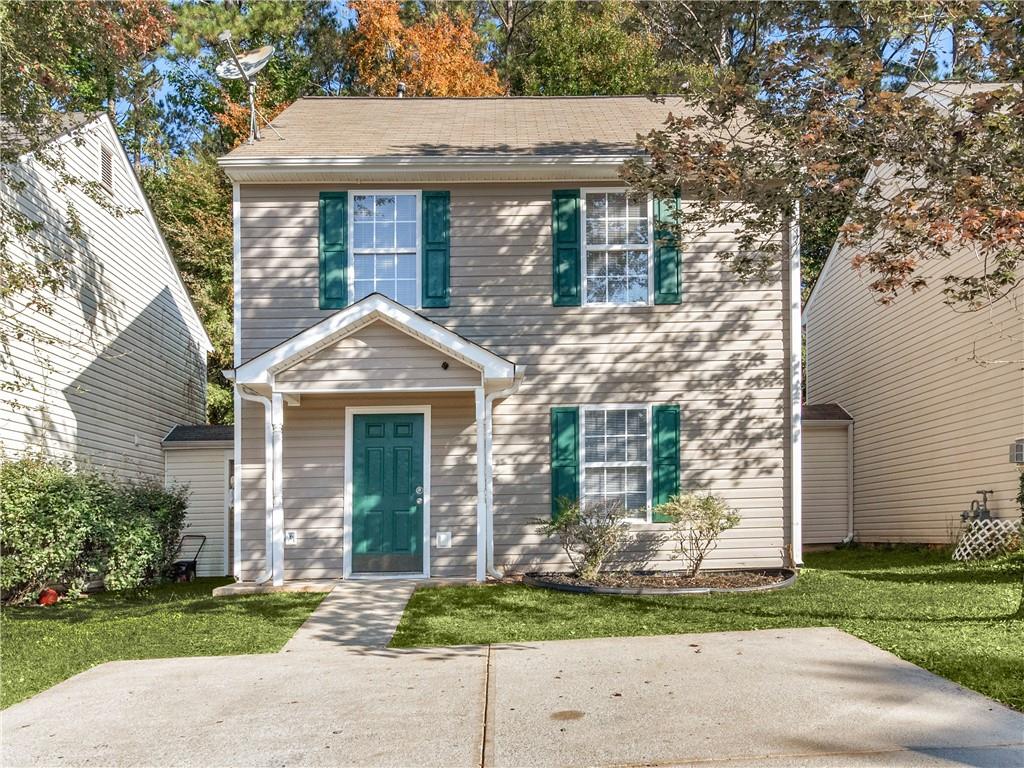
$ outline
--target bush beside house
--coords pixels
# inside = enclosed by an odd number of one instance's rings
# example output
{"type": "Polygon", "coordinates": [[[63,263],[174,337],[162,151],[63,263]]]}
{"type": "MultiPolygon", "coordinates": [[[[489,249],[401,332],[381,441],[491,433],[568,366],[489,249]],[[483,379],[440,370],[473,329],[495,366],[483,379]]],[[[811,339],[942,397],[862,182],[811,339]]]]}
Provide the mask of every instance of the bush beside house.
{"type": "Polygon", "coordinates": [[[101,578],[108,589],[124,589],[149,584],[165,576],[175,557],[187,510],[188,487],[167,489],[152,481],[119,482],[91,472],[73,472],[65,465],[37,457],[0,462],[0,593],[5,604],[31,601],[43,587],[64,585],[70,594],[79,594],[89,580],[101,578]]]}

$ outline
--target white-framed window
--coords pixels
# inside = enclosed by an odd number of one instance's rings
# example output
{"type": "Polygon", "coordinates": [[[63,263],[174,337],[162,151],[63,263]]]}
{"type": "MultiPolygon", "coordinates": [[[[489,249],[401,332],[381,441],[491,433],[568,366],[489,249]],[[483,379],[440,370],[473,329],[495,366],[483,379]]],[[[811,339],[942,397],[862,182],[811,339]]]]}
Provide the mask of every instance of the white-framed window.
{"type": "Polygon", "coordinates": [[[105,192],[112,195],[114,190],[113,175],[113,153],[111,149],[101,142],[99,149],[98,168],[98,180],[105,192]]]}
{"type": "Polygon", "coordinates": [[[413,190],[395,191],[351,191],[349,197],[350,265],[350,294],[353,303],[375,292],[380,293],[406,306],[417,308],[420,300],[420,193],[413,190]]]}
{"type": "Polygon", "coordinates": [[[580,485],[582,502],[618,501],[628,513],[628,518],[635,521],[650,522],[652,477],[651,411],[648,405],[609,405],[605,406],[585,406],[581,408],[582,423],[581,434],[582,452],[580,485]]]}
{"type": "Polygon", "coordinates": [[[653,204],[649,196],[640,199],[630,198],[625,189],[582,189],[583,295],[586,305],[643,305],[651,302],[651,270],[653,250],[653,204]]]}

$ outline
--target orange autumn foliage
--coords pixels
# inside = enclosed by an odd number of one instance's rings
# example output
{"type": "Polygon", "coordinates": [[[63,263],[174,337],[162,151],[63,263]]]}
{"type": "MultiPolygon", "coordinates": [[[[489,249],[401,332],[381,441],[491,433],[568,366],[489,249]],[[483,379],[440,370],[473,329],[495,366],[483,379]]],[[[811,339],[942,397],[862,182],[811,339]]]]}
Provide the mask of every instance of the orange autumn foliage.
{"type": "MultiPolygon", "coordinates": [[[[219,125],[230,131],[233,136],[232,147],[237,146],[248,139],[250,128],[250,111],[247,97],[244,101],[235,101],[226,95],[222,112],[213,114],[219,125]]],[[[255,94],[256,106],[260,116],[258,118],[261,132],[267,132],[266,121],[273,121],[290,103],[269,104],[265,86],[258,82],[255,94]]]]}
{"type": "Polygon", "coordinates": [[[399,3],[395,0],[351,0],[349,6],[357,15],[356,37],[349,51],[354,60],[358,81],[370,93],[383,96],[395,96],[399,82],[405,83],[407,96],[477,96],[500,95],[504,90],[494,69],[475,57],[479,39],[469,18],[464,16],[457,19],[443,13],[405,26],[399,16],[399,3]]]}

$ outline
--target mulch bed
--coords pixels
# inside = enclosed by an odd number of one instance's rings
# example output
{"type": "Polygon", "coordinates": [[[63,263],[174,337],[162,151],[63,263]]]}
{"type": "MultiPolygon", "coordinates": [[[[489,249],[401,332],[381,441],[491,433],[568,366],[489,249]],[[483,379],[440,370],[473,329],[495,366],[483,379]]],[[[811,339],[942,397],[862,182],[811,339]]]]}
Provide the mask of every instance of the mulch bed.
{"type": "Polygon", "coordinates": [[[681,572],[642,572],[610,571],[601,573],[596,579],[585,580],[568,573],[538,573],[533,575],[548,582],[578,587],[645,588],[662,589],[680,589],[684,588],[705,589],[729,589],[759,587],[780,583],[787,578],[787,574],[775,572],[743,571],[731,572],[704,572],[692,578],[681,572]]]}

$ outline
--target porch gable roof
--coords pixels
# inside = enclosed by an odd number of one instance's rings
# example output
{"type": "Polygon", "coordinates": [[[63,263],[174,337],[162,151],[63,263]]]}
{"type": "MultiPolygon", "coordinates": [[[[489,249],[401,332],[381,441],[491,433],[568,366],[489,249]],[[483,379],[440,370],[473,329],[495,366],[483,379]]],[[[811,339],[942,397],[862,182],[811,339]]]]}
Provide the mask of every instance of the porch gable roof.
{"type": "Polygon", "coordinates": [[[512,381],[516,372],[515,364],[464,337],[379,293],[374,293],[339,311],[237,367],[228,378],[233,378],[238,384],[271,385],[275,373],[295,365],[307,357],[374,322],[382,322],[480,371],[485,380],[512,381]]]}

